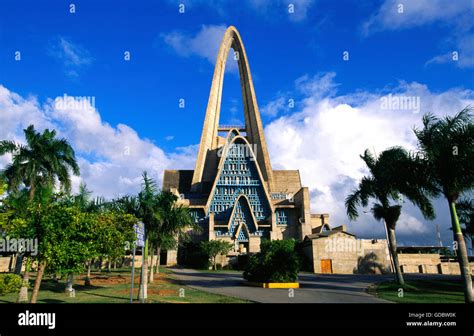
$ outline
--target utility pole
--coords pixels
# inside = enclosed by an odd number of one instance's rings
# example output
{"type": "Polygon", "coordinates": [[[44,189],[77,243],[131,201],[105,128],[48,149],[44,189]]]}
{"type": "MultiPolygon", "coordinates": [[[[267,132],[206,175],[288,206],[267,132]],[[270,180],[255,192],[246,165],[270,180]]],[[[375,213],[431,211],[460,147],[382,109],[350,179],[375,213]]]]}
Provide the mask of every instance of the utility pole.
{"type": "Polygon", "coordinates": [[[439,244],[440,247],[443,247],[443,244],[441,239],[440,228],[438,224],[436,224],[435,227],[436,227],[436,231],[439,244]]]}

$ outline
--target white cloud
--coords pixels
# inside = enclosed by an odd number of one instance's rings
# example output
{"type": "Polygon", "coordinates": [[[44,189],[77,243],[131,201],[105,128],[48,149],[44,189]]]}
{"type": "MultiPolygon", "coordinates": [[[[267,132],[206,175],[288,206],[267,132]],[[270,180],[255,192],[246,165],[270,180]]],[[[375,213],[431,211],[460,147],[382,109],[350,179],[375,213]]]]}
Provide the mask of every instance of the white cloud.
{"type": "Polygon", "coordinates": [[[424,64],[427,66],[433,64],[454,63],[461,68],[465,68],[474,67],[474,34],[467,34],[460,37],[456,37],[454,40],[449,43],[451,50],[443,54],[435,56],[429,60],[424,64]]]}
{"type": "MultiPolygon", "coordinates": [[[[193,36],[185,34],[181,32],[175,31],[162,35],[164,42],[174,50],[179,55],[183,57],[197,56],[205,59],[213,65],[215,64],[221,42],[227,27],[226,25],[202,25],[199,31],[193,36]]],[[[229,53],[225,70],[236,73],[238,69],[237,62],[234,58],[232,52],[229,53]]]]}
{"type": "Polygon", "coordinates": [[[408,29],[436,23],[443,25],[449,28],[451,36],[447,41],[443,47],[446,51],[429,59],[425,65],[453,62],[452,53],[457,50],[459,56],[459,60],[454,62],[455,65],[464,68],[474,66],[474,34],[472,34],[472,28],[474,24],[472,20],[472,13],[473,5],[472,0],[460,0],[456,1],[448,0],[422,0],[401,2],[397,0],[385,0],[378,10],[362,25],[362,34],[365,36],[378,32],[388,30],[392,31],[397,30],[408,29]]]}
{"type": "MultiPolygon", "coordinates": [[[[145,170],[161,185],[164,169],[192,169],[196,157],[193,146],[180,148],[174,153],[166,153],[149,140],[141,138],[134,129],[124,124],[119,124],[114,127],[103,121],[97,109],[91,105],[89,100],[69,97],[74,104],[61,104],[66,98],[50,99],[41,107],[35,97],[23,98],[0,85],[0,121],[2,125],[0,129],[0,139],[10,139],[20,142],[24,142],[22,130],[32,123],[39,130],[49,127],[58,130],[58,135],[69,140],[76,152],[82,176],[73,178],[73,190],[77,190],[79,183],[83,180],[95,194],[109,198],[116,197],[120,195],[136,193],[140,186],[141,173],[145,170]]],[[[9,161],[9,157],[1,157],[0,168],[9,161]]]]}
{"type": "Polygon", "coordinates": [[[460,19],[469,14],[472,9],[472,5],[471,0],[459,0],[455,1],[447,0],[427,0],[407,1],[401,2],[397,0],[385,0],[378,10],[363,26],[364,33],[368,34],[383,30],[396,30],[416,27],[437,22],[445,23],[452,25],[459,23],[465,24],[460,19]]]}
{"type": "Polygon", "coordinates": [[[397,230],[397,233],[402,234],[420,234],[428,232],[430,228],[419,220],[413,216],[410,215],[405,212],[400,215],[400,216],[396,230],[397,230]]]}
{"type": "Polygon", "coordinates": [[[58,37],[54,42],[49,50],[49,54],[54,57],[61,61],[63,64],[66,75],[70,77],[78,77],[81,70],[86,66],[90,64],[93,60],[90,54],[90,52],[83,47],[63,37],[58,37]]]}
{"type": "Polygon", "coordinates": [[[281,111],[285,110],[286,106],[286,101],[285,97],[279,97],[271,101],[260,109],[261,114],[266,115],[270,117],[274,117],[278,115],[281,111]]]}
{"type": "Polygon", "coordinates": [[[270,117],[275,117],[283,112],[290,112],[295,106],[295,93],[298,93],[306,96],[310,96],[316,100],[335,95],[338,84],[334,80],[336,74],[333,72],[328,72],[326,73],[319,73],[311,77],[306,74],[296,79],[294,85],[294,90],[297,92],[293,93],[289,92],[279,92],[276,97],[265,105],[260,109],[261,113],[270,117]]]}
{"type": "MultiPolygon", "coordinates": [[[[359,156],[367,148],[378,153],[391,146],[400,145],[413,150],[417,144],[412,129],[416,125],[420,126],[422,113],[430,111],[439,115],[452,114],[469,104],[474,105],[474,90],[453,89],[439,93],[433,93],[423,84],[401,82],[389,92],[360,92],[339,97],[331,89],[323,99],[320,90],[308,90],[307,88],[323,86],[333,89],[337,84],[328,82],[328,76],[320,75],[314,77],[313,82],[299,81],[303,95],[296,113],[282,116],[266,126],[265,132],[274,169],[300,169],[303,184],[309,187],[312,198],[312,211],[318,213],[329,212],[332,225],[348,224],[351,230],[363,236],[384,235],[383,226],[373,220],[372,216],[361,211],[359,221],[349,222],[345,213],[344,200],[360,179],[367,172],[359,156]],[[420,113],[415,113],[411,110],[383,109],[381,98],[390,93],[395,97],[420,97],[420,113]]],[[[423,231],[422,225],[427,225],[418,210],[407,203],[403,209],[406,214],[400,219],[401,235],[423,231]]],[[[449,219],[444,206],[438,217],[447,221],[439,224],[448,225],[449,219]]]]}

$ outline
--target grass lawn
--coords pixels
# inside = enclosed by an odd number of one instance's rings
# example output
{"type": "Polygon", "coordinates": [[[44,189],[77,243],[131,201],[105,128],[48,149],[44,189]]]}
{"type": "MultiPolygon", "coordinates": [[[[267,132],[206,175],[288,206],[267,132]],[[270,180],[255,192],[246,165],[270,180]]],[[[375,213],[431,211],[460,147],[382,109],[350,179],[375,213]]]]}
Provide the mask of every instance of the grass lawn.
{"type": "MultiPolygon", "coordinates": [[[[108,273],[104,271],[91,273],[92,285],[88,287],[84,286],[83,276],[75,276],[74,288],[76,292],[75,298],[70,297],[64,293],[65,284],[65,280],[60,280],[58,283],[47,277],[43,279],[37,302],[44,303],[130,303],[130,296],[131,274],[129,269],[124,268],[108,273]]],[[[248,301],[230,297],[209,293],[183,286],[177,281],[172,278],[170,271],[165,268],[160,269],[160,274],[155,276],[155,281],[148,285],[148,303],[248,303],[248,301]]],[[[0,297],[0,303],[14,303],[17,299],[18,294],[8,294],[0,297]]],[[[138,291],[140,270],[138,268],[135,273],[134,298],[136,302],[138,291]]],[[[34,273],[32,273],[31,286],[34,282],[34,273]]],[[[31,288],[28,293],[31,295],[31,288]]]]}
{"type": "Polygon", "coordinates": [[[464,303],[463,286],[461,280],[434,280],[425,279],[421,280],[408,280],[403,288],[403,297],[399,297],[399,293],[398,291],[400,287],[397,282],[383,282],[375,285],[375,290],[379,298],[399,303],[464,303]]]}

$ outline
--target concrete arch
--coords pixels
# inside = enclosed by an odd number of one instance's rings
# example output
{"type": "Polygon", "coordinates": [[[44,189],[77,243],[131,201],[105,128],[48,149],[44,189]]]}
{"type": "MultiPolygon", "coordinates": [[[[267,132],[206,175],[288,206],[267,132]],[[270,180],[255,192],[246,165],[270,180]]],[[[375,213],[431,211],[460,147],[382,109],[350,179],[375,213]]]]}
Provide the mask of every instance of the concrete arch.
{"type": "Polygon", "coordinates": [[[222,40],[217,57],[204,123],[199,150],[192,181],[192,189],[197,191],[203,179],[204,169],[211,153],[217,149],[218,145],[218,130],[224,77],[227,58],[231,47],[238,55],[238,63],[244,111],[246,132],[249,142],[256,145],[257,151],[257,161],[262,173],[264,181],[267,183],[269,188],[273,190],[273,172],[271,166],[267,147],[264,136],[263,129],[248,61],[243,43],[239,33],[235,27],[229,26],[226,31],[222,40]]]}
{"type": "MultiPolygon", "coordinates": [[[[254,226],[257,232],[259,230],[258,226],[258,222],[254,214],[251,210],[251,205],[249,200],[247,196],[243,194],[240,194],[236,199],[234,203],[232,211],[227,224],[227,228],[230,229],[232,220],[234,219],[236,209],[241,198],[250,211],[250,215],[254,226]]],[[[247,225],[245,224],[244,224],[246,228],[248,236],[249,234],[250,236],[250,232],[247,225]]],[[[236,237],[240,230],[239,230],[242,225],[241,225],[237,228],[236,233],[236,237]]]]}

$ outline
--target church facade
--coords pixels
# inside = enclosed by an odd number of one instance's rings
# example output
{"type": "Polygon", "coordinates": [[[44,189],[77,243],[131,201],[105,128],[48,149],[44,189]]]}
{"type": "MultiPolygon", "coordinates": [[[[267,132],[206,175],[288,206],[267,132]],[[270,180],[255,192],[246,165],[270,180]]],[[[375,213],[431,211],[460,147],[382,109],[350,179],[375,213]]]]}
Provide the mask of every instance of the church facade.
{"type": "Polygon", "coordinates": [[[197,159],[194,170],[165,170],[163,181],[163,190],[171,191],[180,197],[180,203],[189,207],[194,219],[203,229],[198,239],[205,240],[220,239],[230,241],[234,246],[233,254],[259,252],[261,239],[281,239],[294,238],[301,241],[312,233],[330,230],[327,214],[311,214],[309,190],[302,185],[299,170],[273,170],[267,147],[248,61],[242,40],[236,28],[231,26],[226,31],[221,43],[217,59],[208,102],[197,159]],[[227,58],[232,47],[239,69],[245,120],[245,125],[220,125],[219,121],[224,75],[227,58]]]}
{"type": "MultiPolygon", "coordinates": [[[[278,240],[293,238],[301,242],[304,253],[310,262],[312,270],[317,273],[338,273],[342,274],[391,272],[392,267],[386,239],[358,239],[346,230],[346,225],[330,227],[328,214],[313,214],[310,210],[310,196],[308,188],[303,186],[299,170],[273,170],[269,156],[248,61],[242,40],[236,28],[231,26],[226,30],[218,52],[197,158],[194,170],[165,170],[163,181],[163,190],[170,191],[179,196],[179,203],[188,206],[195,221],[203,230],[194,236],[197,241],[214,240],[225,240],[232,243],[234,247],[227,257],[220,260],[223,265],[234,255],[259,252],[262,239],[278,240]],[[221,125],[219,121],[225,68],[231,48],[234,52],[234,58],[238,63],[244,111],[245,125],[221,125]]],[[[453,274],[458,268],[453,271],[446,262],[442,262],[439,253],[423,254],[402,254],[400,258],[403,271],[411,272],[453,274]]],[[[177,251],[168,251],[162,259],[166,265],[177,264],[177,251]]]]}

